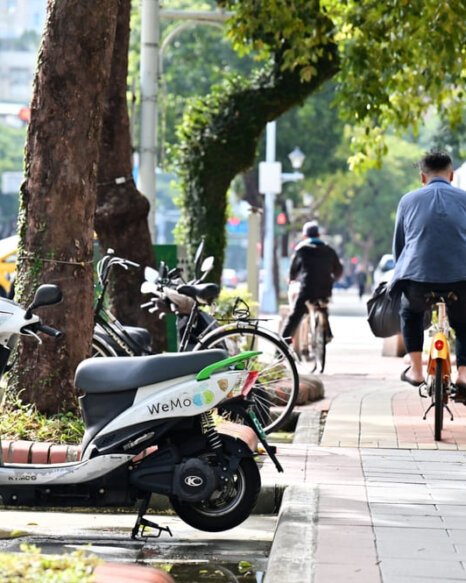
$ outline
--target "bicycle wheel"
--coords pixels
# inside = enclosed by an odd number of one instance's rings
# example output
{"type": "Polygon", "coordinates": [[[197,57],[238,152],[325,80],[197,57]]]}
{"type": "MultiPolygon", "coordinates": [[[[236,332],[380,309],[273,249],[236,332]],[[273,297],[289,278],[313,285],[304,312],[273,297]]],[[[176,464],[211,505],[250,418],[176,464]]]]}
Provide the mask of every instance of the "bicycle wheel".
{"type": "Polygon", "coordinates": [[[91,356],[92,358],[97,357],[106,357],[117,356],[116,351],[104,341],[99,337],[97,335],[93,335],[92,344],[92,351],[91,356]]]}
{"type": "Polygon", "coordinates": [[[435,416],[434,427],[434,437],[436,441],[441,441],[441,434],[443,427],[444,403],[443,381],[442,374],[442,359],[436,359],[434,383],[432,394],[434,401],[435,416]]]}
{"type": "Polygon", "coordinates": [[[298,349],[297,351],[300,361],[304,363],[313,360],[313,356],[312,352],[310,338],[311,340],[310,325],[310,316],[308,312],[302,319],[298,329],[298,349]]]}
{"type": "Polygon", "coordinates": [[[323,373],[325,367],[327,338],[326,334],[325,317],[322,313],[318,312],[315,315],[314,326],[312,339],[315,358],[315,370],[317,370],[321,373],[323,373]]]}
{"type": "Polygon", "coordinates": [[[227,329],[214,334],[196,346],[194,350],[215,348],[224,348],[231,356],[250,350],[257,350],[262,353],[249,360],[248,365],[249,370],[259,371],[255,384],[250,394],[253,401],[253,409],[266,434],[278,430],[289,418],[295,405],[299,390],[299,378],[294,360],[285,343],[265,331],[246,327],[227,329]]]}

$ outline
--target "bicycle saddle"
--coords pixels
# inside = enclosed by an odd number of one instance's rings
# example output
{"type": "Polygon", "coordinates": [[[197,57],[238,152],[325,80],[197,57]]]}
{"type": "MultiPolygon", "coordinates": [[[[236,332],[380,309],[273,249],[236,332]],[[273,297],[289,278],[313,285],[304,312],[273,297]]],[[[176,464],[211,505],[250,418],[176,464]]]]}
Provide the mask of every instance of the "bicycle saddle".
{"type": "Polygon", "coordinates": [[[432,304],[441,301],[445,302],[446,304],[450,304],[453,302],[458,300],[458,297],[455,292],[451,291],[446,291],[432,290],[424,295],[426,303],[432,304]]]}
{"type": "Polygon", "coordinates": [[[177,288],[177,291],[182,294],[197,300],[200,303],[205,304],[209,304],[213,302],[213,300],[217,298],[220,292],[220,288],[217,284],[211,283],[204,283],[202,284],[193,284],[195,285],[186,284],[182,285],[177,288]]]}

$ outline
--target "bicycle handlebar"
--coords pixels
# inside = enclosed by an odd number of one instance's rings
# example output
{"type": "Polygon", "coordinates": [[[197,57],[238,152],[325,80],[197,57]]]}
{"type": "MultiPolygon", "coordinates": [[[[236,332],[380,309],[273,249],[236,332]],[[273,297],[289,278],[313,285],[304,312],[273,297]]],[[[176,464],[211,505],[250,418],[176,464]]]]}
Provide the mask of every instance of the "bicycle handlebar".
{"type": "Polygon", "coordinates": [[[63,336],[63,332],[60,331],[49,326],[43,324],[39,324],[37,327],[37,331],[41,332],[47,335],[55,338],[59,338],[63,336]]]}
{"type": "Polygon", "coordinates": [[[99,281],[102,285],[105,283],[109,275],[111,267],[118,265],[122,267],[127,270],[130,267],[136,268],[140,268],[142,266],[140,264],[130,260],[113,255],[113,250],[109,249],[104,257],[98,262],[97,267],[97,273],[99,281]]]}

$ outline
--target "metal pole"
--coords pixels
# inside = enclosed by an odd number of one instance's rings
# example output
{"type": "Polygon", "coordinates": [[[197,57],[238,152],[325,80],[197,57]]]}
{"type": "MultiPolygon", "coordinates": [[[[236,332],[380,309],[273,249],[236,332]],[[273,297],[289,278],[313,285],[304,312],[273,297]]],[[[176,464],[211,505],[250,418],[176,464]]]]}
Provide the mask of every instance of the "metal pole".
{"type": "Polygon", "coordinates": [[[138,181],[137,185],[139,190],[149,201],[150,207],[148,222],[153,243],[156,237],[155,228],[155,204],[156,182],[157,152],[157,102],[159,67],[160,17],[159,0],[142,0],[141,62],[140,69],[141,83],[140,148],[138,181]]]}
{"type": "MultiPolygon", "coordinates": [[[[264,287],[261,302],[261,311],[268,314],[275,314],[277,311],[277,304],[273,273],[274,273],[274,209],[275,193],[265,193],[265,222],[264,245],[264,287]]],[[[276,122],[272,121],[267,124],[266,129],[266,162],[275,162],[276,152],[276,122]]]]}
{"type": "Polygon", "coordinates": [[[259,209],[251,207],[249,212],[248,223],[248,240],[247,263],[247,282],[248,290],[254,303],[258,301],[259,275],[260,265],[258,247],[260,232],[260,216],[259,209]]]}

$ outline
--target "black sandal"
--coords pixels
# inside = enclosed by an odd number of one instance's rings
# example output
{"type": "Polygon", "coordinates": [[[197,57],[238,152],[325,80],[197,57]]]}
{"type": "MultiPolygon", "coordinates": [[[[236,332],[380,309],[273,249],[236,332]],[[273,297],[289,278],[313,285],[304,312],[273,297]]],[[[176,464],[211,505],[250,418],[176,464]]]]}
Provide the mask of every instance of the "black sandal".
{"type": "Polygon", "coordinates": [[[406,370],[401,373],[401,381],[406,382],[415,387],[418,387],[422,385],[426,381],[415,381],[407,377],[406,373],[410,370],[411,366],[410,366],[406,368],[406,370]]]}

